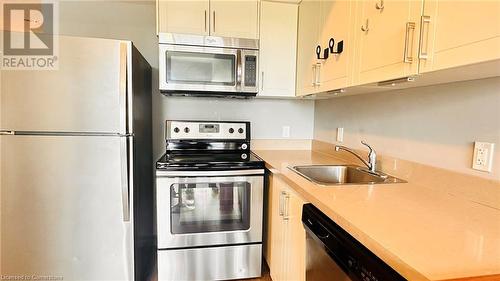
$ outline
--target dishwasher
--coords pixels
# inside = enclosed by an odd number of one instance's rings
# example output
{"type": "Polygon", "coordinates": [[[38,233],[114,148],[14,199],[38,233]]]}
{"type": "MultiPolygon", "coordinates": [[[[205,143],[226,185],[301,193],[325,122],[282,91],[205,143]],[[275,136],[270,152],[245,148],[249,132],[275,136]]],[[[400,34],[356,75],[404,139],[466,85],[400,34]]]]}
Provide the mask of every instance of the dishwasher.
{"type": "Polygon", "coordinates": [[[311,204],[305,204],[303,208],[302,217],[302,221],[306,230],[306,245],[307,249],[306,278],[307,281],[347,281],[351,280],[358,281],[395,281],[406,280],[392,268],[374,254],[329,218],[318,209],[311,204]]]}

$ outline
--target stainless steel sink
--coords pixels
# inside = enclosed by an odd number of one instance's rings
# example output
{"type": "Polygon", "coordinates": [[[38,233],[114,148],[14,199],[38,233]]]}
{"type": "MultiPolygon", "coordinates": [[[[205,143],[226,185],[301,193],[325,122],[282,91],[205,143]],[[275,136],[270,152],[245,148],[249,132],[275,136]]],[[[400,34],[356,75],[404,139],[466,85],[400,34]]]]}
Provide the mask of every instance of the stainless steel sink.
{"type": "Polygon", "coordinates": [[[297,166],[289,167],[290,169],[308,180],[323,186],[341,185],[370,184],[404,183],[407,182],[406,181],[381,173],[374,173],[362,167],[349,165],[345,166],[341,165],[306,165],[304,166],[297,166]]]}

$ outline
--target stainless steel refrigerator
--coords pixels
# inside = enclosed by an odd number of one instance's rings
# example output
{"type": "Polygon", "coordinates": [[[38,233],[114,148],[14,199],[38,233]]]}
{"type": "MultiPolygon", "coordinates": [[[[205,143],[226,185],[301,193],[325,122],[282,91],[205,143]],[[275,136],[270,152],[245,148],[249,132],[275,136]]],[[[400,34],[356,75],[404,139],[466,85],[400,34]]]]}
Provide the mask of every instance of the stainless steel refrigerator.
{"type": "Polygon", "coordinates": [[[130,41],[60,36],[59,41],[58,70],[31,71],[2,71],[0,88],[0,128],[1,276],[27,275],[59,277],[68,280],[145,280],[154,260],[153,171],[151,128],[151,67],[130,41]]]}

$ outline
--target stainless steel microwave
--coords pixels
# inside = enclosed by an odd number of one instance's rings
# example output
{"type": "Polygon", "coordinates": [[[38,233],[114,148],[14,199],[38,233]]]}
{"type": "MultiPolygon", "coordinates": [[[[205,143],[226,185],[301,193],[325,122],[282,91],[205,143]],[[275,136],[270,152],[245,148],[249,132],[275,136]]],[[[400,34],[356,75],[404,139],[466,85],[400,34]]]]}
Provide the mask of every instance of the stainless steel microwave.
{"type": "Polygon", "coordinates": [[[246,97],[255,96],[259,88],[259,79],[258,74],[259,61],[258,50],[229,47],[193,46],[187,45],[159,44],[159,83],[160,91],[166,94],[174,95],[178,94],[183,95],[226,96],[235,97],[233,96],[246,97]]]}

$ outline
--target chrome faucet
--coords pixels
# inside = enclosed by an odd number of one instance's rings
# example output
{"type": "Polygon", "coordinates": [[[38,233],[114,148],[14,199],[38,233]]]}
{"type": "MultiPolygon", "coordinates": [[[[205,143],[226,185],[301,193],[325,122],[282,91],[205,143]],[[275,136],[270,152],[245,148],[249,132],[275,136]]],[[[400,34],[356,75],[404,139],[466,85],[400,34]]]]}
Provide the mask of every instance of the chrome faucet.
{"type": "Polygon", "coordinates": [[[364,160],[360,155],[351,149],[347,147],[338,145],[335,146],[335,151],[338,151],[343,150],[348,152],[354,155],[355,156],[365,164],[372,173],[377,173],[376,170],[376,158],[377,156],[375,150],[368,144],[364,141],[361,141],[362,144],[368,147],[369,151],[368,156],[368,161],[364,160]]]}

